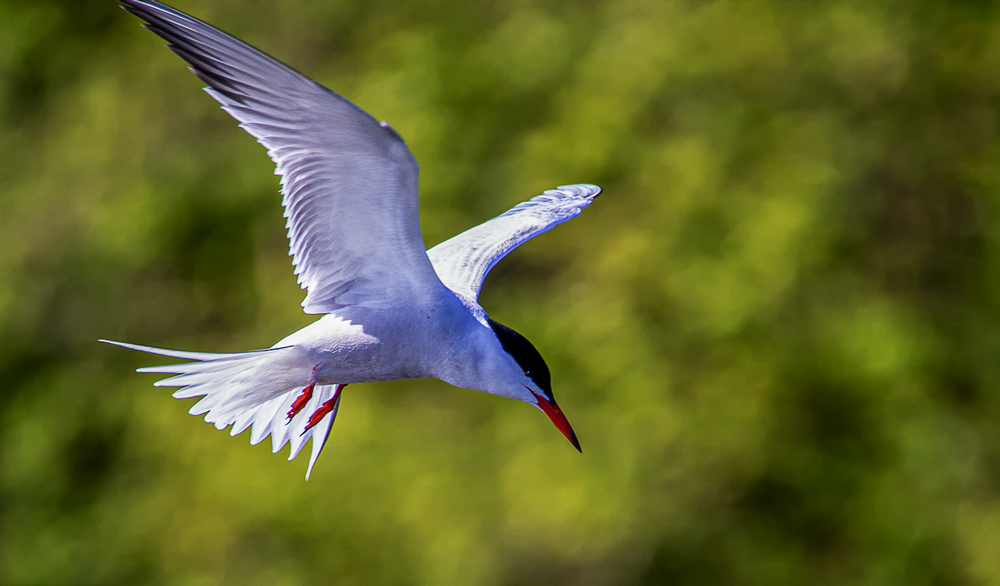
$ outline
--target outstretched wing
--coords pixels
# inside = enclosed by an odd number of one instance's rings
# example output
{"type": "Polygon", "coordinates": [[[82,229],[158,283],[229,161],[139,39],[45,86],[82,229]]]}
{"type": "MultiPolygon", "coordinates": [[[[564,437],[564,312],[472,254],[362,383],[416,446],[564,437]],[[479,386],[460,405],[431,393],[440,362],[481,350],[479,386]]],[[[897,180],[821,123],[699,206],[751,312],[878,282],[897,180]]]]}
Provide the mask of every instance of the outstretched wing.
{"type": "Polygon", "coordinates": [[[601,189],[594,185],[580,184],[576,185],[560,186],[557,190],[547,190],[542,194],[518,205],[501,215],[466,231],[434,247],[427,253],[440,280],[467,303],[471,300],[474,306],[482,284],[489,270],[508,253],[519,245],[559,224],[574,218],[600,194],[601,189]]]}
{"type": "Polygon", "coordinates": [[[281,180],[290,249],[300,285],[309,291],[302,305],[307,313],[324,313],[352,304],[391,306],[394,299],[410,298],[415,289],[440,285],[425,252],[419,226],[416,161],[399,135],[344,98],[263,53],[201,21],[154,0],[120,0],[125,9],[147,22],[146,27],[169,42],[168,47],[190,64],[193,72],[207,84],[206,91],[268,150],[281,180]]]}

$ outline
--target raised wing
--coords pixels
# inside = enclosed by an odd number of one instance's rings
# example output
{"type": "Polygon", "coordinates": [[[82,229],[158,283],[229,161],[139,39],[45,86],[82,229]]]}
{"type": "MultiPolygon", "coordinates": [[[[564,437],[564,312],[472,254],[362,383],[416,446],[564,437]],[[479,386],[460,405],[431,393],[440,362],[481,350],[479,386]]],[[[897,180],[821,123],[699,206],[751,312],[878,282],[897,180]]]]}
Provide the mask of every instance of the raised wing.
{"type": "Polygon", "coordinates": [[[344,98],[259,51],[201,21],[154,0],[121,0],[124,8],[147,22],[145,27],[168,41],[171,49],[191,65],[191,70],[209,86],[204,89],[269,151],[281,181],[290,248],[300,285],[309,291],[302,304],[306,313],[323,313],[354,304],[389,306],[396,299],[410,298],[417,288],[440,286],[424,250],[419,226],[416,161],[399,135],[344,98]]]}
{"type": "Polygon", "coordinates": [[[434,247],[427,253],[440,280],[463,300],[475,303],[484,279],[491,268],[508,253],[519,245],[559,224],[578,216],[600,193],[601,189],[594,185],[581,184],[577,185],[560,186],[557,190],[547,190],[542,194],[518,205],[499,216],[464,232],[434,247]]]}

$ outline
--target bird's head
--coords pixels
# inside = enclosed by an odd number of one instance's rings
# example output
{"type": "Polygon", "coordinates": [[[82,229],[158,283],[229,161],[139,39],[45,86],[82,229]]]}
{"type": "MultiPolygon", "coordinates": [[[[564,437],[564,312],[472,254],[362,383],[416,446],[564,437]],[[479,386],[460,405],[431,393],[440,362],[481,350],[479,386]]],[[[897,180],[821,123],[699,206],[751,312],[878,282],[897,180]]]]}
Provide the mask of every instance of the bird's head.
{"type": "Polygon", "coordinates": [[[508,381],[508,385],[512,388],[503,394],[535,406],[545,413],[578,451],[582,451],[574,431],[552,395],[550,371],[539,353],[525,337],[508,327],[487,318],[490,326],[500,343],[506,355],[510,357],[516,365],[516,372],[512,373],[513,381],[508,381]]]}

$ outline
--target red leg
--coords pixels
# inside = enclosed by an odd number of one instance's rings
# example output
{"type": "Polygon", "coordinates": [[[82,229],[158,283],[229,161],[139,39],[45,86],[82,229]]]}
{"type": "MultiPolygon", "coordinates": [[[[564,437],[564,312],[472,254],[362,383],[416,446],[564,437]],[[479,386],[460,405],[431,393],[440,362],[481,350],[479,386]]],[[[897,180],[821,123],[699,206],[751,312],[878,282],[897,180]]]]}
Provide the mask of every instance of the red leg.
{"type": "Polygon", "coordinates": [[[316,380],[316,367],[313,367],[312,376],[309,383],[292,404],[287,416],[286,423],[291,421],[304,407],[311,398],[312,396],[316,380]]]}
{"type": "Polygon", "coordinates": [[[307,424],[302,433],[303,434],[317,424],[328,414],[334,409],[340,393],[347,384],[338,384],[331,399],[325,402],[311,415],[307,424]]]}

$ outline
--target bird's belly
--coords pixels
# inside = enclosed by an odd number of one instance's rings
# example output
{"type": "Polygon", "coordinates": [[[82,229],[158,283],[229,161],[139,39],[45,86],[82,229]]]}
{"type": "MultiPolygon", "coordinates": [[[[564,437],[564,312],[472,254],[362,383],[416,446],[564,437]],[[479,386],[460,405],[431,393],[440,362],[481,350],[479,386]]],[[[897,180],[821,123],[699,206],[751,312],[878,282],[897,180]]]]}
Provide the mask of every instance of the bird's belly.
{"type": "Polygon", "coordinates": [[[356,346],[348,349],[323,349],[314,351],[312,355],[317,366],[316,379],[319,384],[339,384],[387,381],[427,376],[420,367],[419,362],[400,355],[385,344],[376,344],[356,346]]]}
{"type": "Polygon", "coordinates": [[[388,319],[368,319],[364,325],[335,314],[330,314],[283,339],[275,347],[295,345],[302,353],[302,357],[315,368],[315,379],[318,384],[341,384],[384,381],[432,376],[425,365],[441,340],[419,322],[401,322],[388,319]]]}

